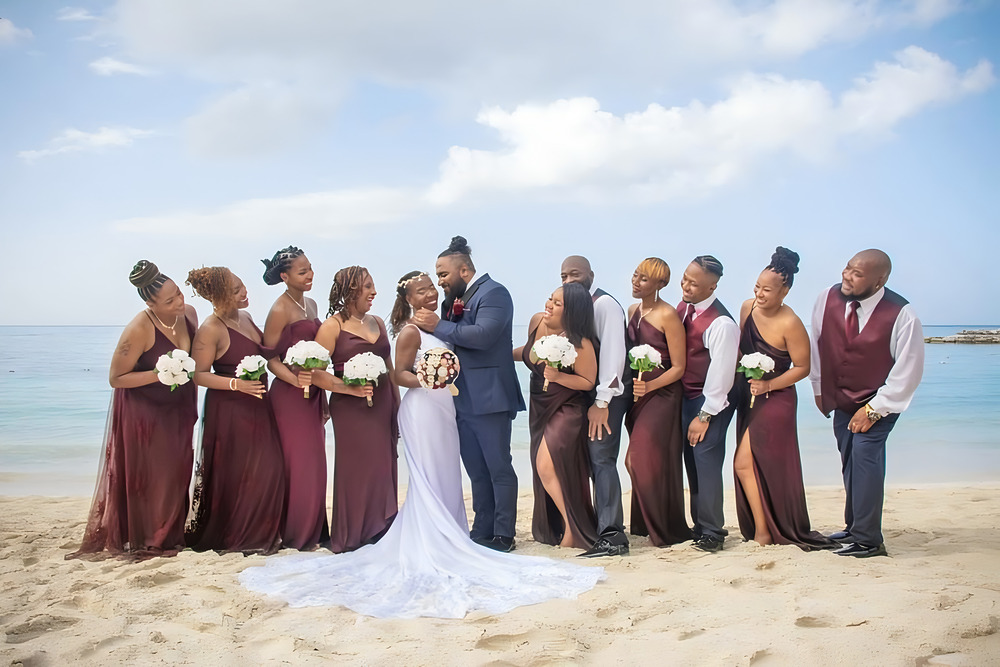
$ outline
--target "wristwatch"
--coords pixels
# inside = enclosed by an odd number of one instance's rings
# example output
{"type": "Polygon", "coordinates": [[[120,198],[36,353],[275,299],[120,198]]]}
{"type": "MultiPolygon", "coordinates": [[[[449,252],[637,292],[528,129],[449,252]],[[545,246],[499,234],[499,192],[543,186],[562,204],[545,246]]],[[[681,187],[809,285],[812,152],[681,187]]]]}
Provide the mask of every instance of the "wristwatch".
{"type": "Polygon", "coordinates": [[[599,409],[607,409],[608,407],[608,402],[603,400],[594,400],[594,406],[598,408],[599,409]]]}
{"type": "Polygon", "coordinates": [[[867,417],[873,424],[882,418],[882,415],[870,407],[872,406],[866,403],[865,408],[867,417]]]}
{"type": "Polygon", "coordinates": [[[712,420],[713,415],[703,410],[697,414],[698,420],[704,423],[708,423],[712,420]]]}

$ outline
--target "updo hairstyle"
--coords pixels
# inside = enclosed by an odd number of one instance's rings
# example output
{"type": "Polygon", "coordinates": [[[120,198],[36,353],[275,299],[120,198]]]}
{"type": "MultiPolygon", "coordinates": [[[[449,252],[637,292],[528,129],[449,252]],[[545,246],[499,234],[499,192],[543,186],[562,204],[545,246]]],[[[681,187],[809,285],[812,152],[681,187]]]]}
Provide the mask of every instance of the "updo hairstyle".
{"type": "Polygon", "coordinates": [[[295,259],[304,254],[304,251],[294,246],[289,246],[276,252],[270,260],[266,259],[260,260],[265,266],[265,271],[263,275],[264,282],[268,285],[275,285],[281,282],[281,273],[287,273],[295,259]]]}
{"type": "Polygon", "coordinates": [[[465,238],[461,236],[454,236],[451,241],[447,249],[441,252],[438,257],[440,258],[447,257],[454,257],[468,266],[471,271],[475,272],[475,267],[471,258],[471,250],[465,238]]]}
{"type": "Polygon", "coordinates": [[[768,269],[778,274],[782,277],[784,285],[790,288],[793,284],[794,274],[798,272],[799,255],[795,252],[784,247],[778,246],[772,256],[769,265],[764,269],[768,269]]]}
{"type": "Polygon", "coordinates": [[[215,310],[226,311],[237,306],[236,297],[233,288],[233,274],[227,267],[203,267],[190,271],[187,277],[186,284],[191,286],[199,296],[211,302],[215,310]]]}
{"type": "Polygon", "coordinates": [[[129,276],[129,280],[136,288],[140,297],[147,302],[151,301],[160,290],[169,278],[160,272],[157,266],[153,263],[147,260],[141,260],[135,264],[129,276]]]}
{"type": "Polygon", "coordinates": [[[335,275],[333,284],[330,291],[328,316],[343,315],[347,309],[347,305],[355,300],[359,294],[364,283],[365,276],[370,275],[366,267],[356,266],[341,268],[335,275]]]}

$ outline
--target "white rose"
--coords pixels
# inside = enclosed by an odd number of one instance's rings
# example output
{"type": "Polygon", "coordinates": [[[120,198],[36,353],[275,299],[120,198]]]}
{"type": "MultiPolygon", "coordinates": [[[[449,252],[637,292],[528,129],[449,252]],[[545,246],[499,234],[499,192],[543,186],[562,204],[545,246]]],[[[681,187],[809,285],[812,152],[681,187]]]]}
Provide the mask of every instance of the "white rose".
{"type": "Polygon", "coordinates": [[[765,372],[770,372],[774,370],[775,365],[774,360],[766,355],[761,355],[761,359],[759,360],[760,366],[765,372]]]}
{"type": "Polygon", "coordinates": [[[196,371],[196,363],[190,356],[184,358],[180,361],[182,369],[186,373],[190,373],[196,371]]]}
{"type": "Polygon", "coordinates": [[[171,385],[175,383],[173,374],[165,371],[161,371],[156,374],[159,382],[165,385],[171,385]]]}
{"type": "Polygon", "coordinates": [[[167,370],[169,366],[170,362],[170,357],[165,354],[159,357],[155,365],[155,369],[159,372],[163,372],[167,370]]]}

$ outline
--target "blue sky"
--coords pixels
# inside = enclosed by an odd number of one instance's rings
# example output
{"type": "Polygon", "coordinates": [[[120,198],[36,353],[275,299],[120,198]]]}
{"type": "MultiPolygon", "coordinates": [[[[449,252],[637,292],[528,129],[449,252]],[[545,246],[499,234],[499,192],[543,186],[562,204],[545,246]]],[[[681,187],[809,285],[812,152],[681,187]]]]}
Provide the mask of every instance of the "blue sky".
{"type": "MultiPolygon", "coordinates": [[[[290,243],[305,249],[318,273],[312,295],[322,305],[335,270],[354,263],[369,267],[380,289],[375,311],[388,314],[397,277],[414,268],[433,270],[433,259],[455,233],[468,237],[478,266],[509,286],[524,323],[558,283],[559,262],[567,253],[590,256],[601,286],[628,302],[632,269],[646,255],[664,257],[676,274],[662,296],[677,301],[679,275],[693,255],[715,253],[727,268],[718,293],[732,308],[749,295],[757,275],[779,243],[801,253],[801,269],[788,302],[803,316],[856,250],[880,246],[895,260],[890,285],[910,299],[926,324],[1000,324],[1000,283],[992,272],[998,241],[999,6],[983,0],[856,1],[844,0],[585,2],[338,2],[323,0],[129,0],[80,3],[0,0],[0,215],[7,268],[0,280],[0,324],[121,324],[143,306],[126,280],[133,262],[148,257],[179,282],[194,266],[227,265],[245,280],[258,322],[281,290],[263,285],[259,259],[290,243]]],[[[191,298],[203,317],[211,311],[206,301],[191,298]]]]}

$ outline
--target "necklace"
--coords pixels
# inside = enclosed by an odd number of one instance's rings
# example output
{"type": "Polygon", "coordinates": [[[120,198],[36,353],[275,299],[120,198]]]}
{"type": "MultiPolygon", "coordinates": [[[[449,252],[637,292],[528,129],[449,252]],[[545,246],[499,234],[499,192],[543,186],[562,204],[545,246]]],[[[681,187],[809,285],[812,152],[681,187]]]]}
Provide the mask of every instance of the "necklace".
{"type": "Polygon", "coordinates": [[[238,319],[238,314],[237,316],[237,320],[233,320],[229,319],[222,315],[217,311],[213,310],[214,315],[225,323],[229,323],[233,324],[235,329],[239,331],[240,329],[240,323],[238,319]]]}
{"type": "Polygon", "coordinates": [[[172,335],[176,336],[175,328],[180,315],[176,316],[172,325],[167,325],[161,321],[156,314],[150,309],[149,311],[161,326],[166,329],[170,330],[172,335]]]}
{"type": "MultiPolygon", "coordinates": [[[[307,306],[301,304],[291,296],[291,294],[287,291],[283,293],[291,300],[302,310],[305,316],[308,316],[307,306]]],[[[303,302],[306,300],[303,296],[303,302]]]]}
{"type": "Polygon", "coordinates": [[[364,316],[360,317],[360,318],[353,315],[349,315],[351,319],[363,324],[364,322],[364,316]]]}

